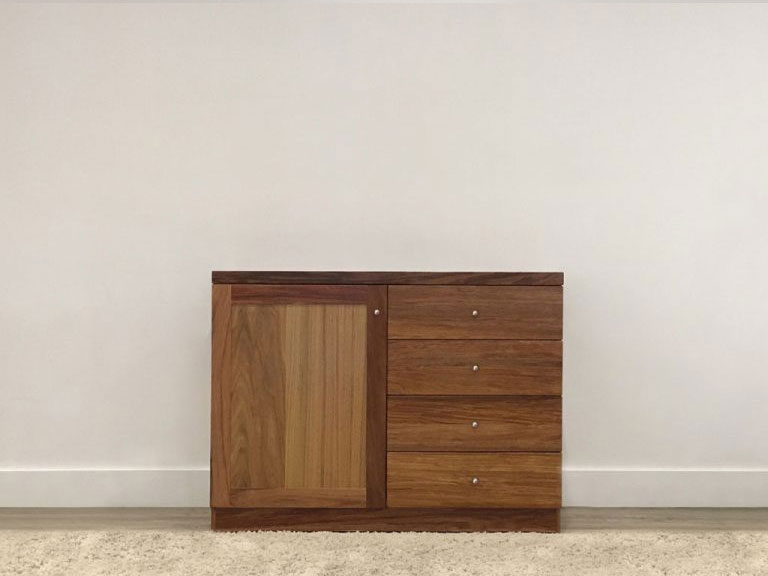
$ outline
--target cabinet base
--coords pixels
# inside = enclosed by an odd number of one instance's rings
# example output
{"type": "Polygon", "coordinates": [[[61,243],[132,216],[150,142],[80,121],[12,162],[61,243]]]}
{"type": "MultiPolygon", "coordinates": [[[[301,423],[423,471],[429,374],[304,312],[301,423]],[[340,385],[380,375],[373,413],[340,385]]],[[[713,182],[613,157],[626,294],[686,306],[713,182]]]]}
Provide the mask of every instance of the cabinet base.
{"type": "Polygon", "coordinates": [[[221,531],[262,530],[325,531],[380,531],[384,532],[405,531],[457,532],[560,532],[560,509],[507,509],[413,508],[360,509],[256,508],[212,508],[212,530],[221,531]]]}

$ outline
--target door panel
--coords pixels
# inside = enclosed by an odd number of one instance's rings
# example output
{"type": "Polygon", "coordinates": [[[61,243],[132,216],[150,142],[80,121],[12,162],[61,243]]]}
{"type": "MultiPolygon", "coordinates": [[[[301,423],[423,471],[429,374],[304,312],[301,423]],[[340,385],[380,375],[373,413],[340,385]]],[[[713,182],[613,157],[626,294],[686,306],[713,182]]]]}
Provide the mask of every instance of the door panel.
{"type": "Polygon", "coordinates": [[[285,370],[285,445],[286,449],[285,484],[286,488],[344,488],[365,487],[365,435],[366,351],[365,347],[366,309],[364,305],[342,306],[285,306],[285,337],[282,345],[285,370]]]}
{"type": "Polygon", "coordinates": [[[281,367],[283,363],[280,320],[274,306],[233,306],[231,325],[232,355],[232,383],[231,402],[232,408],[230,424],[231,451],[230,488],[277,488],[285,485],[285,374],[281,367]]]}
{"type": "Polygon", "coordinates": [[[387,349],[371,351],[370,344],[386,338],[386,319],[373,314],[373,306],[386,306],[386,292],[377,287],[308,286],[285,292],[278,286],[272,303],[269,287],[258,287],[247,294],[231,286],[227,330],[214,322],[214,350],[225,348],[220,366],[214,365],[214,397],[218,379],[221,397],[213,401],[213,462],[223,462],[229,471],[225,476],[212,472],[212,500],[215,506],[292,507],[373,507],[383,504],[384,477],[382,465],[377,465],[370,459],[384,455],[383,413],[385,392],[382,367],[387,349]],[[374,389],[373,402],[368,402],[370,390],[374,389]]]}
{"type": "MultiPolygon", "coordinates": [[[[300,305],[235,305],[232,312],[232,350],[233,357],[231,488],[365,488],[365,477],[366,305],[300,305]]],[[[358,504],[365,506],[364,493],[358,504]]]]}

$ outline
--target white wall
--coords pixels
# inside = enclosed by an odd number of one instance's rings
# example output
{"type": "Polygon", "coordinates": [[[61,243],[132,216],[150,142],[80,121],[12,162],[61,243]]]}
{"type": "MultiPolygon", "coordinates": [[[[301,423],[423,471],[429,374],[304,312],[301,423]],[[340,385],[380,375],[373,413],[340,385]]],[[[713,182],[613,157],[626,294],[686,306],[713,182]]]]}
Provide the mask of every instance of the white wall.
{"type": "Polygon", "coordinates": [[[206,505],[209,409],[209,298],[211,269],[564,270],[566,280],[564,429],[565,503],[569,505],[768,505],[768,426],[766,265],[768,192],[768,5],[546,4],[537,6],[176,4],[0,5],[0,505],[206,505]]]}

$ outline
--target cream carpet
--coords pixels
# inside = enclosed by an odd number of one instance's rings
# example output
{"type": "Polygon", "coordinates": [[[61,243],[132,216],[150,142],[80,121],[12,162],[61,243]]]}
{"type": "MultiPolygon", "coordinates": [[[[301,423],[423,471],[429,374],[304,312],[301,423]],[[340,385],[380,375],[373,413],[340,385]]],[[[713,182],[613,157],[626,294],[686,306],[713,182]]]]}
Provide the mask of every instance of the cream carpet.
{"type": "Polygon", "coordinates": [[[768,532],[579,532],[549,535],[533,534],[458,534],[404,533],[398,534],[257,532],[232,534],[207,532],[157,531],[76,532],[0,531],[0,575],[101,575],[277,575],[478,575],[482,576],[513,575],[718,575],[768,575],[768,532]]]}

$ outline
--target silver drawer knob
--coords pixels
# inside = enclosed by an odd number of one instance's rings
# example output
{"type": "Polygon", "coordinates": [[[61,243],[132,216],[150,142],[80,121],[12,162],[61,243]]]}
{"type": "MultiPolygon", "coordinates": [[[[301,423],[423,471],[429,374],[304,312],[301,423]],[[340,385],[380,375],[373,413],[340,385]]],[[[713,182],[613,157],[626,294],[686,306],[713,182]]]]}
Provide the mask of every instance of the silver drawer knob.
{"type": "Polygon", "coordinates": [[[473,477],[471,481],[472,485],[478,485],[479,483],[479,479],[477,477],[473,477]]]}
{"type": "Polygon", "coordinates": [[[373,312],[375,316],[381,315],[380,314],[380,309],[376,308],[373,312]]]}
{"type": "Polygon", "coordinates": [[[472,317],[478,317],[479,315],[479,311],[475,309],[476,310],[472,310],[472,314],[471,312],[472,317]]]}
{"type": "Polygon", "coordinates": [[[472,370],[473,372],[477,372],[479,369],[479,365],[476,364],[472,366],[472,370]]]}
{"type": "Polygon", "coordinates": [[[473,429],[477,429],[479,427],[479,423],[477,421],[473,421],[471,422],[471,426],[473,429]]]}

